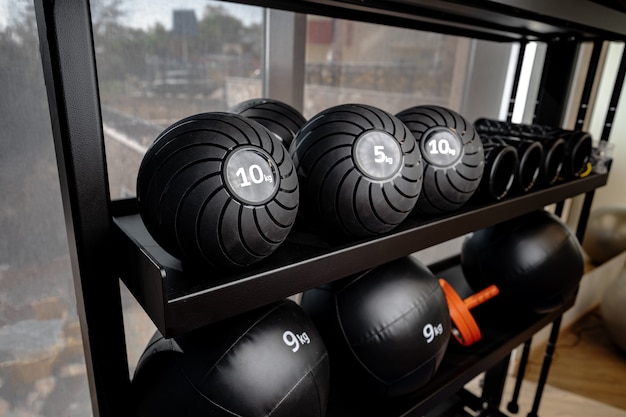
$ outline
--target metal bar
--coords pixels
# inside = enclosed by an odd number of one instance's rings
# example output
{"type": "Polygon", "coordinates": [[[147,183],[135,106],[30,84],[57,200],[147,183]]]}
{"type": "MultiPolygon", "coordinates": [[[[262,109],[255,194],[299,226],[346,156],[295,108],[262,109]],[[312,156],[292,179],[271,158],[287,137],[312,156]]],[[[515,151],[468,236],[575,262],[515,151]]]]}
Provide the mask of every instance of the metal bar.
{"type": "Polygon", "coordinates": [[[578,222],[576,233],[578,240],[582,243],[586,229],[594,197],[595,193],[595,190],[586,193],[585,195],[578,222]]]}
{"type": "Polygon", "coordinates": [[[537,389],[531,410],[528,414],[528,417],[537,417],[537,415],[543,393],[554,353],[559,334],[562,317],[560,315],[553,323],[547,346],[545,351],[544,358],[537,385],[537,389]]]}
{"type": "Polygon", "coordinates": [[[485,373],[483,388],[481,397],[484,411],[489,415],[493,412],[499,409],[502,398],[504,387],[506,380],[510,359],[510,352],[509,354],[485,373]]]}
{"type": "Polygon", "coordinates": [[[46,85],[58,166],[71,261],[93,410],[95,417],[123,416],[128,414],[129,370],[127,360],[118,277],[112,273],[111,265],[116,257],[109,252],[112,222],[109,210],[110,201],[102,129],[89,4],[88,0],[36,0],[35,4],[44,76],[46,85]]]}
{"type": "Polygon", "coordinates": [[[597,40],[594,44],[588,67],[588,69],[581,97],[578,113],[575,124],[574,130],[582,130],[587,117],[588,106],[598,67],[602,50],[603,43],[597,40]]]}
{"type": "Polygon", "coordinates": [[[564,201],[561,201],[556,204],[556,205],[554,214],[559,217],[561,217],[564,209],[564,201]]]}
{"type": "Polygon", "coordinates": [[[516,382],[514,388],[511,401],[507,404],[507,410],[513,413],[519,413],[519,406],[518,402],[522,384],[525,374],[528,362],[530,350],[532,343],[532,336],[524,344],[522,354],[520,361],[516,378],[516,382]]]}
{"type": "MultiPolygon", "coordinates": [[[[574,42],[556,40],[548,45],[533,119],[533,123],[560,126],[566,109],[567,98],[570,87],[570,80],[574,71],[574,65],[579,45],[574,42]]],[[[512,401],[509,405],[509,411],[516,412],[518,407],[517,402],[523,377],[519,373],[525,373],[532,337],[525,342],[512,401]]],[[[548,344],[541,370],[544,380],[537,385],[532,413],[536,415],[541,399],[545,385],[545,381],[550,367],[553,350],[548,344]]],[[[556,335],[551,335],[556,343],[561,316],[553,322],[552,332],[556,331],[556,335]]],[[[560,216],[564,207],[564,200],[557,202],[556,213],[560,216]]],[[[594,52],[600,52],[601,48],[594,48],[594,52]]]]}
{"type": "Polygon", "coordinates": [[[573,75],[578,48],[578,43],[565,40],[558,40],[548,44],[535,110],[535,114],[532,123],[551,126],[561,126],[567,102],[570,85],[570,81],[573,75]]]}
{"type": "Polygon", "coordinates": [[[264,78],[263,93],[265,97],[270,97],[287,103],[302,112],[304,101],[305,60],[306,28],[306,15],[281,10],[267,9],[265,13],[265,22],[266,26],[264,60],[264,78]]]}
{"type": "Polygon", "coordinates": [[[613,90],[602,133],[600,139],[603,142],[608,142],[611,130],[612,130],[614,117],[616,112],[626,75],[626,44],[625,46],[622,55],[618,71],[614,85],[613,90]]]}
{"type": "Polygon", "coordinates": [[[518,55],[513,83],[507,116],[507,121],[512,123],[513,114],[520,80],[524,57],[526,49],[527,42],[525,41],[520,42],[520,47],[518,55]]]}

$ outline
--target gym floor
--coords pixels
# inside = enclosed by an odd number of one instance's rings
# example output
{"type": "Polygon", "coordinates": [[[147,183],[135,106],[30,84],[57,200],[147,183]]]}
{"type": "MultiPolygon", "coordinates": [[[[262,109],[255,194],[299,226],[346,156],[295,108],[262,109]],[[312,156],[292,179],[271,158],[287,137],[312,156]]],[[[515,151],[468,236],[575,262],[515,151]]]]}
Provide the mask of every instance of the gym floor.
{"type": "MultiPolygon", "coordinates": [[[[603,326],[601,315],[597,309],[580,318],[570,326],[562,330],[560,334],[538,413],[539,417],[576,417],[589,416],[612,417],[626,417],[626,353],[618,349],[610,340],[603,326]]],[[[546,345],[535,348],[531,351],[527,368],[519,399],[519,416],[526,416],[532,407],[539,374],[546,345]]],[[[510,399],[516,379],[510,376],[506,385],[503,400],[503,411],[510,399]]],[[[478,389],[479,380],[469,384],[467,388],[471,390],[478,389]]],[[[512,416],[516,415],[506,412],[512,416]]]]}

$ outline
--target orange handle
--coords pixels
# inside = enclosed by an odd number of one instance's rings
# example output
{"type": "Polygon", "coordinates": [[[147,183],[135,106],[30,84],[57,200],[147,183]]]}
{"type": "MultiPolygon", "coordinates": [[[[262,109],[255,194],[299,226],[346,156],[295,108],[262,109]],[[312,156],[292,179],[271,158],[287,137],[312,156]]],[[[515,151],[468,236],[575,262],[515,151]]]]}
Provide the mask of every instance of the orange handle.
{"type": "Polygon", "coordinates": [[[485,302],[499,294],[499,290],[497,286],[492,285],[472,295],[465,299],[464,298],[464,303],[470,310],[479,305],[485,302]]]}
{"type": "Polygon", "coordinates": [[[445,296],[449,308],[451,320],[453,324],[452,334],[459,343],[464,346],[468,346],[480,340],[482,336],[478,325],[472,315],[470,309],[475,307],[499,294],[499,290],[494,284],[471,296],[464,300],[458,295],[452,286],[447,283],[444,279],[440,278],[439,281],[445,296]]]}

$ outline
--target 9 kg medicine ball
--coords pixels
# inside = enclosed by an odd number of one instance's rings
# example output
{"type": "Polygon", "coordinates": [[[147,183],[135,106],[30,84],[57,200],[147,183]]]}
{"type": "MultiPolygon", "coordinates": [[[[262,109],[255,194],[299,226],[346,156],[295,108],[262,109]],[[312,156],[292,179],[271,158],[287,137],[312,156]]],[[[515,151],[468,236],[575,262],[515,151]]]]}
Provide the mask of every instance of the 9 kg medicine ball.
{"type": "Polygon", "coordinates": [[[236,114],[226,113],[205,113],[186,118],[169,127],[155,141],[143,158],[137,178],[137,194],[141,216],[148,231],[161,246],[173,255],[193,264],[218,266],[223,268],[247,266],[266,258],[285,240],[296,218],[299,199],[297,176],[288,152],[277,138],[259,123],[236,114]]]}
{"type": "Polygon", "coordinates": [[[311,318],[322,335],[331,357],[331,385],[348,391],[352,388],[357,395],[373,395],[378,398],[389,398],[411,393],[423,386],[432,378],[444,355],[450,335],[450,318],[445,295],[435,276],[423,265],[412,257],[405,257],[334,283],[307,291],[303,294],[301,305],[311,318]]]}
{"type": "Polygon", "coordinates": [[[131,386],[137,416],[142,417],[214,417],[247,416],[251,417],[282,416],[322,417],[326,414],[329,386],[329,359],[323,341],[309,319],[299,306],[291,301],[284,300],[171,339],[165,339],[157,332],[147,346],[138,363],[131,386]]]}
{"type": "Polygon", "coordinates": [[[258,98],[244,101],[231,108],[230,112],[239,114],[252,119],[260,123],[281,139],[285,147],[288,148],[295,135],[306,122],[304,116],[295,108],[281,101],[268,98],[258,98]]]}
{"type": "Polygon", "coordinates": [[[419,195],[422,183],[422,171],[421,154],[411,133],[404,124],[391,114],[372,106],[355,104],[345,104],[326,109],[309,120],[302,128],[291,144],[290,150],[299,178],[302,198],[301,213],[306,220],[333,232],[352,237],[362,237],[375,235],[390,231],[400,224],[412,211],[419,195]]]}
{"type": "Polygon", "coordinates": [[[423,189],[416,205],[416,211],[422,214],[433,215],[456,211],[472,197],[480,184],[484,168],[484,153],[481,139],[471,123],[459,114],[443,107],[422,105],[410,108],[398,113],[397,117],[408,126],[419,145],[424,161],[424,172],[423,189]]]}
{"type": "Polygon", "coordinates": [[[462,269],[469,285],[476,292],[494,283],[500,290],[499,300],[507,300],[509,304],[539,313],[549,312],[558,308],[575,293],[584,271],[582,249],[576,237],[558,217],[542,209],[475,232],[468,236],[463,243],[461,255],[462,269]]]}

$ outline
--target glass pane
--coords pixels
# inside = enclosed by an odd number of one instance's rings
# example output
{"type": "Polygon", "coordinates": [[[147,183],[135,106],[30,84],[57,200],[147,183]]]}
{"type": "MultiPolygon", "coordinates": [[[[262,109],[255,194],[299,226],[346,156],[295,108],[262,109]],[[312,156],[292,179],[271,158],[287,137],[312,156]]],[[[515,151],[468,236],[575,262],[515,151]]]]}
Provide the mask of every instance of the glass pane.
{"type": "MultiPolygon", "coordinates": [[[[135,196],[137,172],[146,149],[167,126],[185,117],[204,112],[224,111],[246,99],[262,97],[261,62],[263,43],[263,8],[204,0],[170,1],[142,1],[96,0],[92,2],[92,17],[110,187],[112,200],[135,196]]],[[[129,365],[132,376],[137,361],[156,328],[126,288],[121,287],[129,365]]]]}
{"type": "Polygon", "coordinates": [[[305,116],[309,118],[318,112],[337,104],[346,103],[370,104],[394,114],[412,106],[424,104],[439,105],[458,111],[461,103],[468,58],[469,40],[465,38],[317,16],[308,16],[307,26],[305,107],[305,116]]]}
{"type": "Polygon", "coordinates": [[[0,0],[0,151],[0,266],[0,416],[54,416],[83,417],[92,415],[82,344],[70,263],[46,92],[44,84],[34,10],[28,2],[0,0]]]}
{"type": "Polygon", "coordinates": [[[261,62],[263,43],[262,8],[214,1],[194,0],[172,2],[164,1],[148,1],[94,0],[92,6],[94,37],[112,199],[134,196],[137,171],[145,150],[165,127],[185,117],[208,111],[225,111],[245,99],[261,97],[261,62]]]}

